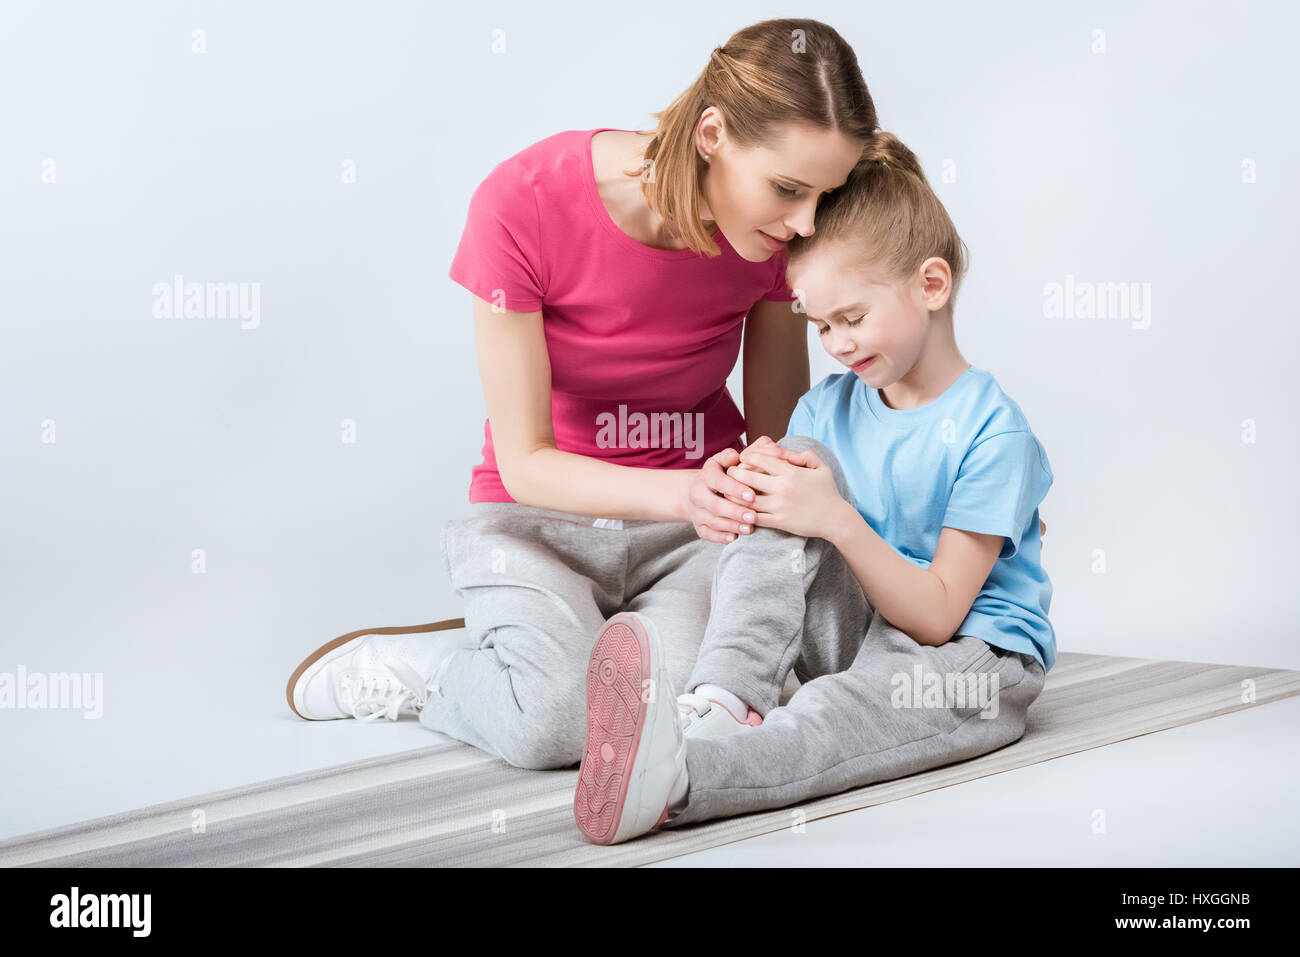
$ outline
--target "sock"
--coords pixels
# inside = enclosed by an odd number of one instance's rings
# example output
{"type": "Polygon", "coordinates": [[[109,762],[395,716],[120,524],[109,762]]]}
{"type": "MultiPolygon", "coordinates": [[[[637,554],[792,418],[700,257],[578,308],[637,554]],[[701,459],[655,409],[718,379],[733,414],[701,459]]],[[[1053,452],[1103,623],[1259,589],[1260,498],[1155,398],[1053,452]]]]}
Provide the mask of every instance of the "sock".
{"type": "Polygon", "coordinates": [[[748,712],[748,705],[736,695],[719,686],[707,683],[698,685],[694,690],[695,693],[714,700],[724,705],[739,721],[743,721],[748,712]]]}

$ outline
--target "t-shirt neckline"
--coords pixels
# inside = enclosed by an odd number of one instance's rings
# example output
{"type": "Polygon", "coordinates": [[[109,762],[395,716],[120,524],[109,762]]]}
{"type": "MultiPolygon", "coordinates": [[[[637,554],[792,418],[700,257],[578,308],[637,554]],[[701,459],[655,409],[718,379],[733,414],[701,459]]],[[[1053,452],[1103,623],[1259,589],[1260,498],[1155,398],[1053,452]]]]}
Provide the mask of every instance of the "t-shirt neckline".
{"type": "MultiPolygon", "coordinates": [[[[596,183],[591,144],[595,134],[604,131],[639,132],[614,128],[598,128],[587,131],[583,138],[583,178],[586,193],[597,219],[612,236],[623,246],[646,257],[661,260],[676,260],[697,258],[701,255],[690,249],[666,250],[646,245],[623,232],[614,221],[601,200],[596,183]]],[[[715,228],[712,238],[722,249],[725,242],[720,230],[715,228]]]]}
{"type": "Polygon", "coordinates": [[[978,372],[977,368],[972,364],[958,376],[948,388],[932,401],[914,409],[896,409],[886,405],[881,399],[877,389],[864,385],[859,378],[855,385],[860,391],[867,407],[881,424],[897,428],[909,428],[943,413],[954,395],[966,382],[978,372]]]}

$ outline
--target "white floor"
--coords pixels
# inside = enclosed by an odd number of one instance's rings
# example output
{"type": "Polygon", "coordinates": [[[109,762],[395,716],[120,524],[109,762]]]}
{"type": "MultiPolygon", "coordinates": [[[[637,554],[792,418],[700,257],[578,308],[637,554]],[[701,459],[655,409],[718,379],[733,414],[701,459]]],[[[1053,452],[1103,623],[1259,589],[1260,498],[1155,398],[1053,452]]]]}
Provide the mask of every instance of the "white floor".
{"type": "MultiPolygon", "coordinates": [[[[655,866],[869,865],[873,866],[1048,865],[1295,866],[1300,863],[1300,837],[1294,822],[1300,795],[1294,764],[1300,742],[1299,696],[898,801],[807,823],[803,832],[783,831],[676,858],[655,866]],[[1094,830],[1099,811],[1104,814],[1104,830],[1094,830]]],[[[212,714],[213,720],[178,719],[168,703],[172,688],[118,702],[115,721],[86,721],[76,712],[9,711],[0,745],[5,766],[23,773],[0,775],[0,838],[362,758],[427,746],[440,738],[411,718],[369,724],[351,720],[311,723],[295,718],[283,703],[212,714]]],[[[240,690],[243,700],[277,701],[269,675],[240,690]]]]}

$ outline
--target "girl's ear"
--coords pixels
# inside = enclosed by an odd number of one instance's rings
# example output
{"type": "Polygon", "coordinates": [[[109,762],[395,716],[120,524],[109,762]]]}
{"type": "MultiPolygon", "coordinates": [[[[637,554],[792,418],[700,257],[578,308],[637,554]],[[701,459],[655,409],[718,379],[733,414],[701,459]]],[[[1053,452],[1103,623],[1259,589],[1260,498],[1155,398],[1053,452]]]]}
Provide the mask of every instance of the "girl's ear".
{"type": "Polygon", "coordinates": [[[921,292],[927,308],[931,311],[938,311],[946,304],[951,293],[952,283],[951,270],[947,261],[940,257],[930,257],[921,266],[921,292]]]}

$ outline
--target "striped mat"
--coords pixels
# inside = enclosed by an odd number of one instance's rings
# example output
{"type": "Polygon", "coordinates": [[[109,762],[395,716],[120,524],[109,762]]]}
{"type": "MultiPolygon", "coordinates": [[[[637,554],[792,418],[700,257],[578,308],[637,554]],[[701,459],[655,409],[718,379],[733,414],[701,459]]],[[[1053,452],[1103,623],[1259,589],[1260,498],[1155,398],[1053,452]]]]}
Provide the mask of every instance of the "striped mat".
{"type": "MultiPolygon", "coordinates": [[[[653,862],[790,827],[793,806],[653,833],[620,845],[600,847],[584,843],[573,821],[571,804],[578,768],[548,771],[522,770],[458,741],[345,764],[148,807],[0,841],[0,866],[17,866],[630,866],[653,862]],[[206,815],[206,833],[191,833],[192,812],[200,807],[206,815]]],[[[807,821],[906,797],[1300,694],[1300,671],[1061,652],[1030,715],[1026,734],[1018,741],[980,757],[798,804],[807,821]]]]}

